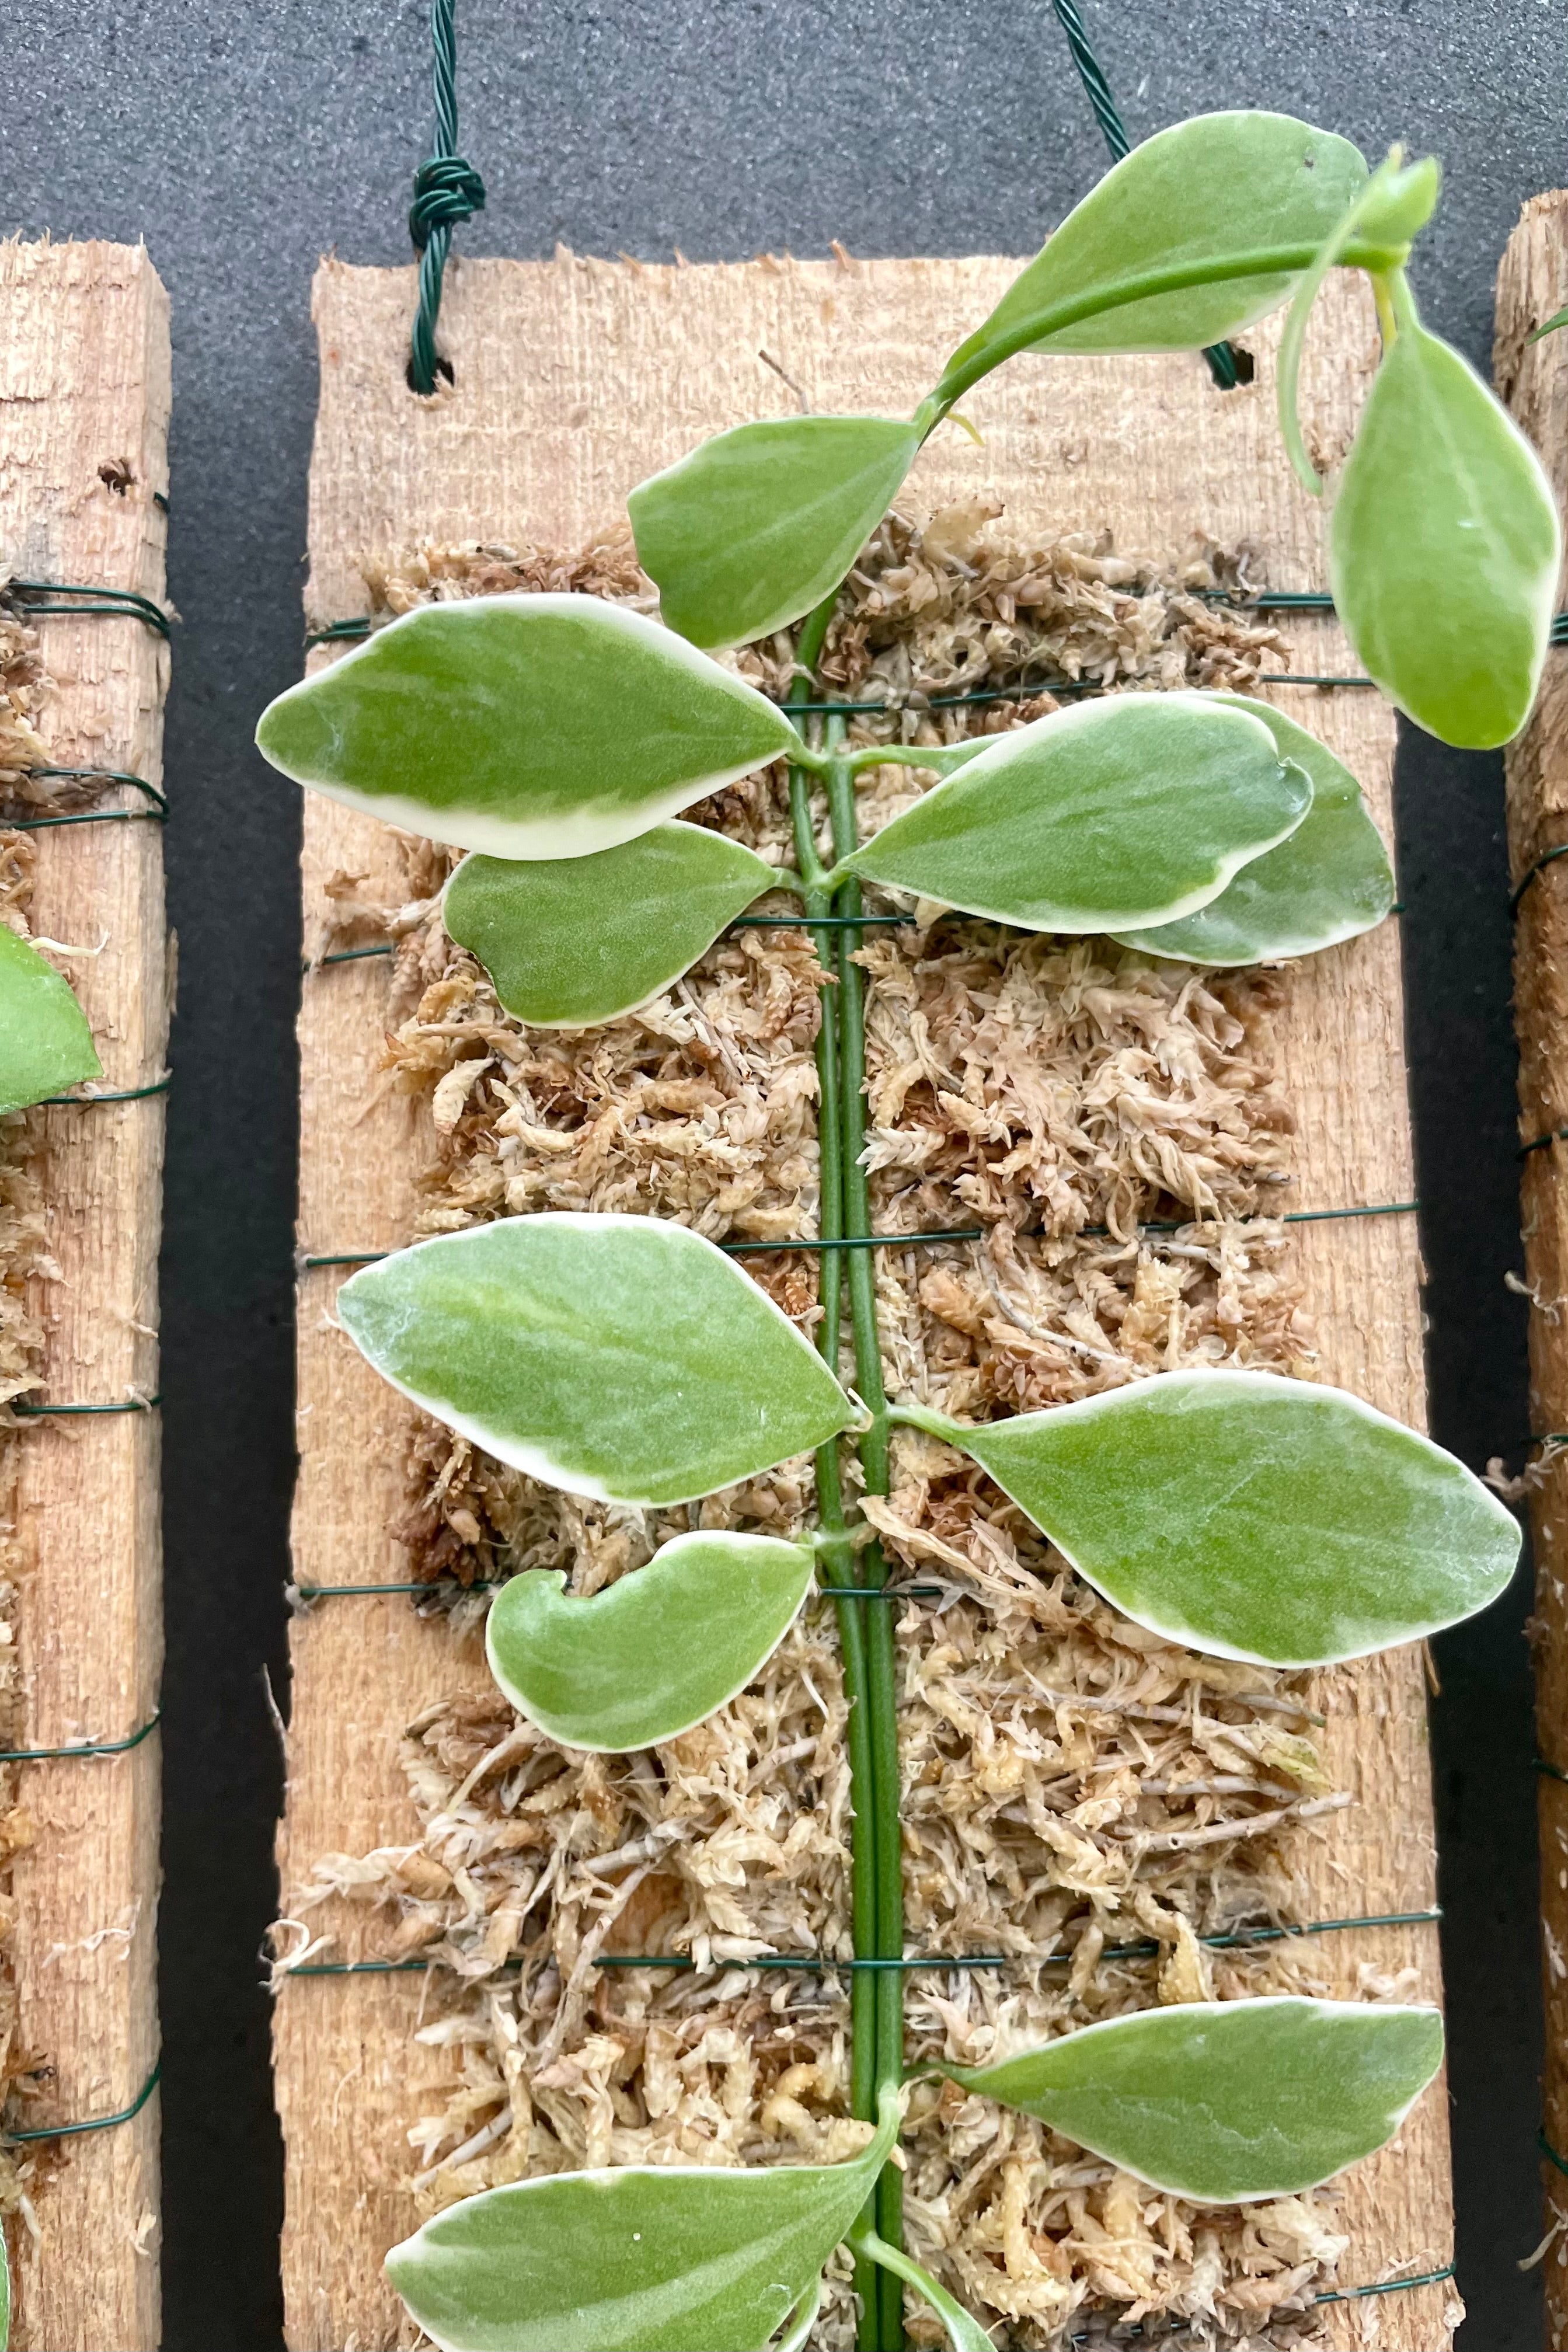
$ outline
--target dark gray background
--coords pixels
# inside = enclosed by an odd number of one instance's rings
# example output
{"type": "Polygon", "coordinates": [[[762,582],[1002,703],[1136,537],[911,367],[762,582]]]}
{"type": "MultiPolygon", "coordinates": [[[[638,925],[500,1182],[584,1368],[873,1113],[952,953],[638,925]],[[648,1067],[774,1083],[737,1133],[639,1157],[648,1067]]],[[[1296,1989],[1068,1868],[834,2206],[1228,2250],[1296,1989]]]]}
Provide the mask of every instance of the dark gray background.
{"type": "MultiPolygon", "coordinates": [[[[262,1686],[265,1668],[287,1705],[282,1589],[290,1473],[298,802],[249,748],[256,712],[299,672],[305,481],[316,388],[309,278],[325,248],[363,263],[404,260],[409,183],[428,139],[426,14],[416,0],[4,1],[7,136],[0,165],[0,232],[146,240],[173,297],[175,373],[170,581],[181,614],[168,724],[170,900],[183,950],[163,1256],[168,1644],[163,1959],[167,2337],[172,2352],[267,2352],[279,2341],[276,2256],[281,2178],[257,1954],[271,1908],[270,1843],[281,1774],[262,1686]]],[[[463,144],[489,184],[489,211],[458,236],[461,251],[542,256],[560,238],[584,252],[741,258],[762,247],[897,254],[1028,251],[1102,170],[1106,157],[1048,8],[868,0],[560,0],[551,7],[464,0],[458,16],[463,144]]],[[[1135,138],[1192,111],[1256,103],[1301,113],[1379,152],[1396,136],[1444,158],[1448,193],[1421,250],[1417,284],[1428,320],[1486,365],[1496,263],[1522,199],[1567,177],[1568,31],[1556,0],[1085,1],[1091,30],[1135,138]]],[[[1519,1261],[1500,765],[1409,740],[1399,770],[1400,845],[1436,1432],[1473,1464],[1519,1452],[1526,1425],[1522,1307],[1501,1278],[1519,1261]]],[[[1539,2235],[1535,2150],[1539,2054],[1531,1732],[1522,1584],[1484,1621],[1440,1644],[1444,1693],[1434,1705],[1459,2194],[1459,2264],[1475,2352],[1521,2352],[1540,2340],[1536,2276],[1516,2269],[1539,2235]]]]}

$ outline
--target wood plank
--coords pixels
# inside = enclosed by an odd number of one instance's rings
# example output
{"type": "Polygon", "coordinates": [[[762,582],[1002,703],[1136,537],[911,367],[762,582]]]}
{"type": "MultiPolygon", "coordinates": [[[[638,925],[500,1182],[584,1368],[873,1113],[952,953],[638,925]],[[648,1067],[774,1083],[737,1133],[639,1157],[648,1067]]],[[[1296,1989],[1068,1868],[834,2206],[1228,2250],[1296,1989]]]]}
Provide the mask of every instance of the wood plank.
{"type": "MultiPolygon", "coordinates": [[[[163,599],[165,521],[153,494],[166,489],[170,361],[167,298],[144,249],[104,244],[0,245],[5,334],[0,354],[0,575],[103,584],[163,599]]],[[[10,1872],[20,2031],[51,2072],[32,2121],[80,2120],[124,2110],[147,2080],[158,2053],[155,1994],[160,1773],[156,1733],[126,1755],[23,1767],[17,1791],[36,1832],[10,1872]]],[[[162,1645],[158,1415],[149,1411],[30,1421],[11,1439],[17,1485],[24,1745],[122,1738],[155,1709],[162,1645]]],[[[43,1286],[45,1400],[100,1403],[154,1394],[163,1099],[29,1112],[58,1279],[43,1286]]],[[[39,2234],[13,2227],[18,2311],[13,2341],[31,2352],[154,2347],[159,2339],[157,2098],[131,2123],[59,2142],[31,2192],[39,2234]]],[[[69,969],[98,1044],[107,1087],[136,1088],[164,1073],[168,1013],[161,826],[141,822],[40,830],[31,923],[36,934],[81,949],[69,969]]],[[[111,767],[159,782],[168,646],[133,618],[48,616],[37,623],[53,688],[38,722],[54,764],[111,767]]]]}
{"type": "MultiPolygon", "coordinates": [[[[1560,334],[1529,345],[1528,333],[1568,301],[1568,192],[1555,191],[1527,203],[1504,257],[1498,287],[1496,370],[1500,390],[1542,456],[1560,503],[1568,496],[1568,344],[1560,334]]],[[[1515,939],[1515,1010],[1520,1052],[1521,1143],[1568,1123],[1568,868],[1554,861],[1538,871],[1521,899],[1515,939]]],[[[1558,1309],[1568,1286],[1568,1154],[1555,1143],[1524,1155],[1521,1181],[1526,1277],[1540,1309],[1530,1318],[1531,1429],[1543,1433],[1568,1428],[1568,1339],[1558,1309]]],[[[1568,1526],[1564,1525],[1568,1454],[1543,1462],[1530,1497],[1536,1580],[1535,1614],[1539,1741],[1542,1757],[1568,1773],[1568,1526]]],[[[1542,855],[1568,837],[1568,664],[1550,654],[1537,714],[1507,754],[1509,856],[1516,887],[1542,855]]],[[[1544,2130],[1553,2147],[1568,2150],[1568,1787],[1545,1772],[1539,1777],[1545,2024],[1544,2130]]],[[[1542,2268],[1552,2352],[1568,2345],[1568,2267],[1562,2258],[1563,2231],[1568,2231],[1568,2178],[1543,2158],[1544,2224],[1560,2233],[1542,2268]]]]}
{"type": "MultiPolygon", "coordinates": [[[[1006,259],[654,268],[559,257],[552,264],[463,263],[442,320],[456,386],[421,404],[403,382],[413,273],[323,266],[315,288],[323,385],[311,484],[310,620],[313,627],[364,610],[362,563],[476,538],[573,550],[619,521],[629,488],[717,428],[792,407],[764,348],[824,410],[907,410],[1014,274],[1006,259]]],[[[1196,360],[1016,361],[967,403],[984,446],[945,432],[923,453],[904,499],[911,512],[995,492],[1018,536],[1109,527],[1122,551],[1176,557],[1195,530],[1258,547],[1260,573],[1279,587],[1318,587],[1326,576],[1321,509],[1294,486],[1274,436],[1268,332],[1259,331],[1258,383],[1222,397],[1196,360]]],[[[413,2221],[402,2136],[442,2068],[406,2039],[419,1996],[417,1978],[289,1983],[276,2011],[277,2081],[289,2154],[285,2271],[289,2342],[301,2352],[412,2341],[378,2273],[381,2252],[413,2221]]],[[[325,1604],[295,1626],[288,1807],[279,1850],[286,1889],[325,1851],[351,1852],[416,1834],[395,1754],[401,1724],[476,1668],[399,1601],[325,1604]]],[[[1412,1192],[1396,924],[1293,975],[1282,1029],[1285,1087],[1300,1121],[1300,1202],[1314,1208],[1407,1202],[1412,1192]]],[[[408,1234],[420,1151],[405,1100],[374,1095],[385,971],[371,961],[313,977],[302,1007],[301,1245],[311,1253],[395,1244],[408,1234]]],[[[1423,1910],[1434,1901],[1434,1857],[1420,1660],[1411,1650],[1329,1677],[1330,1765],[1360,1801],[1311,1851],[1324,1916],[1423,1910]]],[[[306,1276],[300,1323],[300,1477],[295,1530],[297,1574],[321,1583],[397,1573],[384,1529],[398,1509],[399,1406],[331,1327],[329,1272],[306,1276]]],[[[1415,1220],[1395,1214],[1302,1227],[1299,1244],[1325,1375],[1418,1424],[1424,1402],[1415,1220]]],[[[1441,2267],[1451,2251],[1446,2110],[1434,2091],[1391,2149],[1346,2182],[1347,2284],[1441,2267]]],[[[1348,287],[1331,291],[1315,335],[1305,398],[1323,456],[1342,450],[1376,351],[1372,310],[1348,287]]],[[[1279,698],[1348,759],[1387,831],[1394,723],[1376,695],[1285,689],[1279,698]]],[[[367,894],[396,895],[401,867],[391,838],[374,823],[308,796],[303,878],[308,925],[319,923],[323,882],[336,868],[368,875],[367,894]]],[[[1458,2315],[1450,2287],[1328,2307],[1325,2341],[1437,2352],[1458,2315]]],[[[1423,1998],[1438,1994],[1436,1935],[1426,1926],[1324,1939],[1321,1958],[1343,1995],[1409,1966],[1423,1998]]],[[[1298,669],[1337,672],[1355,667],[1332,625],[1306,620],[1296,628],[1298,669]]]]}

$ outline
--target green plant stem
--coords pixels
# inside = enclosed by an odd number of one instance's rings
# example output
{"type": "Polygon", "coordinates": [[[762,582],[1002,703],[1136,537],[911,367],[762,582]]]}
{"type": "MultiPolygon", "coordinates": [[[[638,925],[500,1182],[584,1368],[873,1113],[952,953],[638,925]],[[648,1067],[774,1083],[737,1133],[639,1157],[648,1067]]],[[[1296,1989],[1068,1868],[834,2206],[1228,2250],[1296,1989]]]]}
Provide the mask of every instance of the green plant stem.
{"type": "MultiPolygon", "coordinates": [[[[857,1598],[836,1600],[847,1710],[851,1812],[851,1920],[854,1954],[859,1959],[877,1956],[877,1831],[867,1651],[866,1604],[857,1598]]],[[[843,1160],[835,988],[825,982],[816,1053],[819,1091],[819,1234],[826,1240],[843,1234],[843,1160]]],[[[857,2118],[877,2120],[878,1972],[852,1971],[850,1990],[851,2109],[857,2118]]],[[[806,921],[830,910],[811,824],[809,777],[805,767],[791,766],[789,783],[792,821],[806,921]]],[[[822,1252],[818,1258],[819,1351],[837,1377],[839,1366],[843,1265],[839,1252],[822,1252]]],[[[846,1532],[837,1441],[828,1441],[815,1456],[818,1519],[830,1536],[846,1532]]],[[[837,591],[810,617],[802,632],[789,701],[805,701],[813,695],[815,666],[836,601],[837,591]]],[[[856,2253],[854,2284],[860,2309],[858,2338],[863,2352],[875,2352],[882,2273],[867,2254],[856,2253]]],[[[818,1580],[826,1587],[862,1580],[847,1548],[828,1548],[819,1555],[818,1580]]],[[[837,951],[833,931],[816,930],[813,940],[825,973],[833,972],[837,951]]]]}
{"type": "MultiPolygon", "coordinates": [[[[1165,293],[1255,277],[1294,276],[1312,266],[1320,247],[1298,244],[1260,249],[1219,262],[1200,260],[1171,265],[1119,281],[1110,300],[1100,288],[1045,308],[990,341],[973,337],[955,353],[939,384],[916,411],[914,423],[926,436],[969,388],[1013,356],[1053,334],[1086,320],[1165,293]]],[[[1395,268],[1405,262],[1409,247],[1378,247],[1352,238],[1340,257],[1343,265],[1378,272],[1395,268]]]]}
{"type": "Polygon", "coordinates": [[[900,2248],[893,2246],[868,2227],[862,2218],[853,2228],[848,2240],[857,2260],[868,2259],[912,2286],[942,2320],[955,2352],[968,2352],[970,2347],[989,2344],[989,2338],[971,2315],[954,2300],[925,2267],[900,2248]]]}
{"type": "MultiPolygon", "coordinates": [[[[876,1865],[876,1954],[884,1959],[902,1957],[903,1929],[896,1653],[891,1608],[869,1602],[867,1640],[876,1865]]],[[[850,1236],[870,1233],[869,1195],[863,1157],[866,1138],[864,975],[854,958],[864,934],[846,927],[838,940],[838,1063],[844,1228],[850,1236]]],[[[858,1443],[866,1492],[881,1496],[889,1491],[889,1435],[877,1312],[874,1253],[856,1251],[847,1270],[858,1390],[870,1417],[858,1443]]],[[[853,766],[843,753],[844,722],[832,716],[826,721],[828,807],[836,856],[841,860],[855,848],[858,837],[853,766]]],[[[903,1990],[901,1971],[878,1971],[876,2071],[879,2091],[900,2083],[903,2070],[903,1990]]],[[[902,2172],[890,2162],[879,2177],[876,2200],[877,2230],[895,2248],[902,2236],[902,2172]]],[[[903,2340],[901,2286],[886,2269],[879,2274],[879,2352],[900,2352],[903,2340]]],[[[860,1555],[859,1574],[866,1584],[884,1583],[888,1569],[879,1545],[873,1541],[860,1555]]],[[[860,885],[853,876],[839,889],[840,911],[850,918],[861,913],[860,885]]]]}

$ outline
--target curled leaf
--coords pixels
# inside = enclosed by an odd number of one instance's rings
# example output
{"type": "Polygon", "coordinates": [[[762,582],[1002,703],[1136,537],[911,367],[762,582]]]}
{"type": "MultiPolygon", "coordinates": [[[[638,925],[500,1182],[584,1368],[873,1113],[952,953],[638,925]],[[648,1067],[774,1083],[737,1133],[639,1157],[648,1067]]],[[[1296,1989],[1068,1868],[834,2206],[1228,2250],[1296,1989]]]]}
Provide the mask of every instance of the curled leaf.
{"type": "Polygon", "coordinates": [[[1196,349],[1220,341],[1278,306],[1366,181],[1366,161],[1350,142],[1290,117],[1236,110],[1198,116],[1153,135],[1115,165],[1065,220],[982,326],[952,354],[936,398],[949,397],[1010,353],[1024,349],[1094,352],[1196,349]],[[1127,299],[1152,274],[1162,271],[1209,273],[1212,279],[1127,299]],[[1056,324],[1058,312],[1082,310],[1070,324],[1056,324]],[[1286,266],[1258,266],[1283,251],[1286,266]]]}
{"type": "Polygon", "coordinates": [[[940,2072],[967,2089],[1037,2117],[1071,2140],[1160,2189],[1204,2203],[1228,2203],[1289,2195],[1319,2184],[1384,2145],[1442,2063],[1442,2018],[1436,2009],[1267,1996],[1222,2003],[1173,2005],[1106,2021],[985,2067],[941,2066],[940,2072]]]}
{"type": "Polygon", "coordinates": [[[1428,1440],[1340,1390],[1258,1372],[1189,1370],[1151,1377],[1074,1403],[969,1428],[917,1407],[900,1407],[900,1417],[936,1432],[980,1464],[1092,1585],[1136,1623],[1207,1654],[1283,1666],[1324,1665],[1425,1636],[1477,1613],[1510,1581],[1522,1539],[1516,1518],[1461,1463],[1428,1440]]]}
{"type": "Polygon", "coordinates": [[[674,1538],[642,1567],[589,1598],[568,1597],[561,1571],[534,1570],[510,1579],[492,1602],[487,1626],[487,1654],[491,1671],[508,1699],[545,1733],[567,1746],[625,1754],[668,1740],[704,1720],[754,1679],[796,1615],[811,1582],[815,1558],[809,1547],[764,1537],[700,1530],[674,1538]]]}
{"type": "Polygon", "coordinates": [[[482,597],[421,607],[374,633],[366,643],[278,698],[262,715],[256,740],[266,757],[285,774],[339,801],[432,838],[509,859],[571,859],[625,842],[789,751],[799,740],[780,710],[741,679],[642,615],[587,595],[526,594],[482,597]]]}
{"type": "Polygon", "coordinates": [[[1530,445],[1491,393],[1457,352],[1422,328],[1406,298],[1395,339],[1377,371],[1336,490],[1331,523],[1331,584],[1340,617],[1367,672],[1401,709],[1444,742],[1465,748],[1492,748],[1514,737],[1529,716],[1547,650],[1561,557],[1561,534],[1552,489],[1530,445]]]}
{"type": "Polygon", "coordinates": [[[786,626],[812,609],[842,581],[899,489],[921,444],[913,424],[877,417],[809,415],[745,424],[716,436],[631,492],[627,503],[640,562],[659,588],[662,614],[668,626],[701,647],[742,645],[786,626]]]}
{"type": "Polygon", "coordinates": [[[68,982],[33,948],[0,923],[0,1113],[29,1107],[77,1082],[100,1076],[101,1067],[86,1019],[68,982]]]}
{"type": "Polygon", "coordinates": [[[337,1293],[342,1326],[381,1375],[440,1421],[505,1462],[558,1488],[595,1498],[652,1506],[693,1500],[818,1445],[854,1422],[852,1404],[810,1344],[757,1286],[712,1244],[686,1227],[650,1217],[609,1213],[551,1213],[509,1219],[417,1244],[355,1274],[337,1293]]]}
{"type": "Polygon", "coordinates": [[[896,2095],[885,2101],[878,2134],[860,2155],[844,2165],[744,2168],[635,2165],[537,2178],[473,2196],[439,2214],[386,2256],[387,2276],[412,2315],[442,2352],[758,2352],[811,2295],[826,2262],[862,2207],[893,2144],[899,2115],[896,2095]]]}
{"type": "Polygon", "coordinates": [[[1289,835],[1307,814],[1312,788],[1304,771],[1281,760],[1268,728],[1247,709],[1197,692],[1115,695],[1064,709],[997,738],[844,861],[853,872],[975,914],[1033,929],[1080,933],[1167,923],[1217,897],[1239,868],[1289,835]]]}
{"type": "Polygon", "coordinates": [[[745,845],[700,826],[669,821],[622,845],[582,857],[520,862],[474,855],[463,861],[446,887],[442,914],[449,937],[474,953],[489,971],[502,1006],[533,1026],[577,1028],[604,1023],[645,1003],[683,974],[753,898],[778,885],[777,873],[745,845]]]}
{"type": "Polygon", "coordinates": [[[1221,967],[1311,954],[1375,927],[1391,910],[1394,879],[1381,836],[1368,814],[1355,779],[1331,751],[1301,727],[1263,701],[1229,695],[1218,698],[1254,713],[1271,730],[1280,759],[1303,769],[1312,781],[1312,804],[1304,821],[1284,843],[1244,866],[1221,894],[1196,913],[1160,928],[1116,933],[1121,943],[1154,954],[1221,967]]]}
{"type": "Polygon", "coordinates": [[[1277,399],[1282,439],[1299,478],[1315,495],[1322,484],[1305,446],[1298,408],[1299,380],[1308,320],[1324,280],[1357,232],[1369,241],[1404,251],[1436,207],[1440,186],[1440,171],[1434,158],[1405,167],[1402,149],[1396,145],[1355,198],[1298,282],[1282,333],[1277,366],[1277,399]]]}

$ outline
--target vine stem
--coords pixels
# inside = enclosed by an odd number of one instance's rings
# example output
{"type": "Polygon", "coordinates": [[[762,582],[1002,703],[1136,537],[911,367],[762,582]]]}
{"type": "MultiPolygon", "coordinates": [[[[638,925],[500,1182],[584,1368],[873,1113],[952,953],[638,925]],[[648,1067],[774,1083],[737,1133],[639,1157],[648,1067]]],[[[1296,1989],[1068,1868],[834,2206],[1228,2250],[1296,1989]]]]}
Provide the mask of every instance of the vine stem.
{"type": "MultiPolygon", "coordinates": [[[[868,1687],[866,1606],[858,1598],[836,1599],[847,1709],[851,1810],[851,1921],[854,1955],[860,1959],[878,1953],[875,1774],[868,1687]]],[[[842,1237],[844,1195],[837,1030],[831,981],[824,982],[816,1054],[819,1096],[819,1234],[824,1240],[842,1237]]],[[[877,2121],[879,1992],[878,1971],[853,1970],[850,1989],[851,2109],[856,2118],[877,2121]]],[[[812,833],[809,773],[792,764],[789,778],[791,814],[806,921],[829,912],[832,899],[817,884],[823,871],[812,833]]],[[[818,1254],[819,1351],[837,1378],[839,1365],[843,1271],[841,1254],[828,1250],[818,1254]]],[[[864,2248],[854,2255],[860,2352],[877,2352],[883,2272],[864,2248]]],[[[817,1517],[828,1535],[846,1533],[837,1441],[829,1439],[815,1456],[817,1517]]],[[[796,671],[787,701],[805,702],[813,693],[813,672],[837,598],[836,589],[808,619],[800,635],[796,671]]],[[[818,1578],[826,1586],[858,1580],[847,1547],[829,1547],[819,1555],[818,1578]]],[[[826,929],[813,931],[814,944],[826,974],[835,970],[835,932],[826,929]]],[[[877,2215],[874,2197],[865,2211],[868,2227],[877,2215]]]]}
{"type": "MultiPolygon", "coordinates": [[[[903,1918],[897,1664],[891,1607],[872,1603],[866,1630],[874,1835],[876,1957],[894,1959],[903,1957],[903,1918]]],[[[839,1149],[845,1234],[854,1236],[870,1234],[868,1185],[863,1158],[866,1139],[864,974],[854,959],[864,934],[848,926],[839,932],[837,944],[839,1149]]],[[[865,1490],[879,1496],[889,1492],[889,1431],[877,1312],[874,1252],[852,1251],[847,1274],[858,1390],[870,1417],[858,1443],[865,1490]]],[[[832,715],[826,721],[828,812],[836,858],[841,862],[858,845],[853,764],[844,751],[845,721],[832,715]]],[[[876,1971],[875,2079],[879,2092],[900,2085],[903,2073],[903,1986],[901,1970],[876,1971]]],[[[903,2178],[899,2165],[889,2162],[879,2176],[876,2197],[876,2234],[895,2249],[901,2243],[903,2178]]],[[[900,2352],[904,2343],[901,2284],[889,2269],[878,2270],[879,2352],[900,2352]]],[[[887,1567],[879,1544],[873,1540],[860,1554],[859,1574],[868,1585],[886,1582],[887,1567]]],[[[837,891],[840,912],[852,919],[862,911],[860,883],[851,877],[837,891]]]]}

